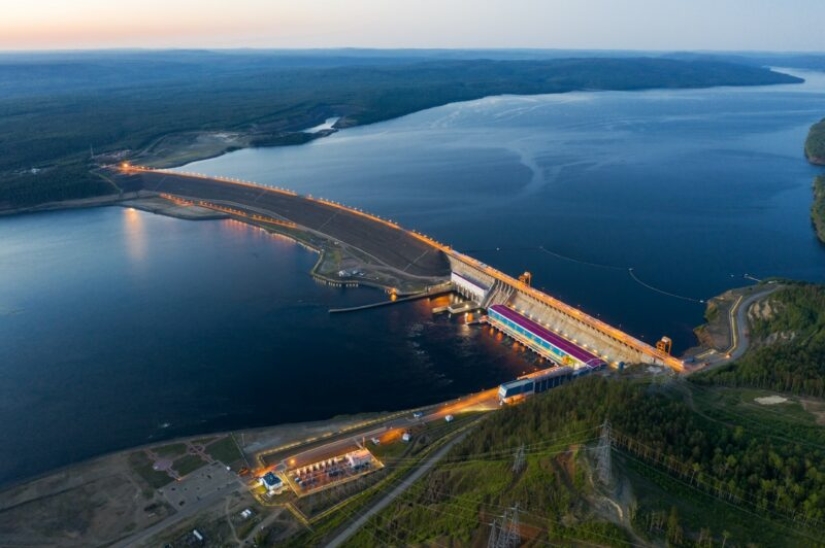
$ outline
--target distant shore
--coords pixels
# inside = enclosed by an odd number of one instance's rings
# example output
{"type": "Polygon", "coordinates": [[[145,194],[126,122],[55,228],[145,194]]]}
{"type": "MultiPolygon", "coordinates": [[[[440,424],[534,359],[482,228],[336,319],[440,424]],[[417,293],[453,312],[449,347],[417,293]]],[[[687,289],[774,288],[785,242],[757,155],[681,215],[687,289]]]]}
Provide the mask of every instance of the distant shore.
{"type": "MultiPolygon", "coordinates": [[[[813,182],[813,202],[811,208],[811,220],[818,238],[820,242],[825,243],[825,176],[821,175],[816,177],[813,182]]],[[[807,159],[812,165],[825,166],[825,118],[811,127],[805,141],[804,148],[805,155],[807,159]]]]}

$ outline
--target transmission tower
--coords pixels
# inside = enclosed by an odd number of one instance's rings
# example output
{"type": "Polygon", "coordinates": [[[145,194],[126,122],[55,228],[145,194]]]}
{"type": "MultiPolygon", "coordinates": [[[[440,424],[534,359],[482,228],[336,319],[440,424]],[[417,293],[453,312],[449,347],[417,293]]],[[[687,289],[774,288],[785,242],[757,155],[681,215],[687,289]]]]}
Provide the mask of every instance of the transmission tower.
{"type": "Polygon", "coordinates": [[[499,524],[498,519],[494,519],[491,525],[491,531],[488,540],[487,548],[498,548],[499,528],[499,524]]]}
{"type": "Polygon", "coordinates": [[[519,546],[521,538],[520,535],[520,529],[518,513],[518,504],[504,513],[502,520],[502,524],[498,532],[497,539],[496,548],[515,548],[519,546]]]}
{"type": "Polygon", "coordinates": [[[523,443],[516,452],[515,455],[514,462],[512,470],[514,474],[518,474],[524,469],[525,465],[525,447],[523,443]]]}
{"type": "Polygon", "coordinates": [[[606,419],[602,426],[600,440],[596,450],[597,468],[597,473],[599,481],[606,486],[610,484],[612,473],[611,450],[611,430],[609,422],[606,419]]]}

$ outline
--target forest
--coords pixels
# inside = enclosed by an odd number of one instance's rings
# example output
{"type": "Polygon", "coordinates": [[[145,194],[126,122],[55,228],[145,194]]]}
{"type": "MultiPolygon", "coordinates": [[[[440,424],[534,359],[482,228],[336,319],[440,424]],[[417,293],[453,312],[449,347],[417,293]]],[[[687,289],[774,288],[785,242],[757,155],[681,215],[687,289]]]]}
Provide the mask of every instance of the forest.
{"type": "Polygon", "coordinates": [[[306,140],[299,132],[332,116],[341,116],[340,127],[378,122],[434,106],[504,93],[524,94],[559,93],[574,90],[625,90],[792,83],[802,80],[758,67],[706,60],[679,60],[660,58],[594,58],[509,60],[433,58],[388,53],[373,56],[349,54],[345,51],[325,55],[304,53],[240,52],[111,52],[68,55],[0,55],[0,208],[13,208],[45,201],[88,196],[116,190],[87,173],[93,163],[91,155],[130,157],[166,136],[191,132],[232,132],[250,135],[250,145],[296,144],[306,140]]]}
{"type": "Polygon", "coordinates": [[[825,244],[825,176],[817,176],[814,180],[814,199],[811,210],[811,216],[816,232],[818,239],[825,244]]]}
{"type": "Polygon", "coordinates": [[[810,162],[814,164],[825,165],[825,118],[819,122],[813,125],[810,129],[805,142],[804,148],[806,156],[810,162]]]}
{"type": "Polygon", "coordinates": [[[736,363],[714,371],[685,378],[639,376],[626,372],[619,378],[588,377],[489,416],[427,478],[380,515],[354,539],[353,546],[441,543],[476,546],[489,537],[494,518],[518,504],[522,539],[529,544],[592,544],[607,546],[628,546],[649,542],[675,546],[825,546],[825,432],[821,425],[821,401],[803,398],[822,398],[825,373],[825,286],[782,281],[777,290],[750,312],[750,327],[755,347],[736,363]],[[599,466],[599,444],[608,423],[613,458],[614,492],[619,500],[624,496],[630,525],[622,528],[604,512],[604,488],[595,480],[599,466]],[[515,468],[520,450],[525,456],[522,470],[515,468]],[[769,395],[774,406],[758,403],[769,395]]]}
{"type": "Polygon", "coordinates": [[[524,532],[539,544],[593,542],[599,545],[626,546],[633,544],[633,534],[647,541],[665,541],[670,546],[707,546],[727,542],[727,546],[818,546],[825,517],[825,436],[818,427],[799,430],[793,440],[783,436],[788,431],[783,418],[756,424],[746,415],[728,414],[724,420],[715,419],[698,401],[702,389],[674,379],[666,384],[598,378],[586,378],[532,399],[521,405],[492,414],[445,459],[427,479],[380,515],[357,538],[353,545],[433,543],[468,545],[486,536],[491,518],[518,503],[524,532]],[[596,497],[586,475],[593,466],[591,454],[606,420],[611,426],[615,470],[634,478],[634,500],[630,502],[633,533],[599,516],[593,509],[596,497]],[[526,457],[523,470],[515,471],[513,455],[523,446],[526,457]]]}

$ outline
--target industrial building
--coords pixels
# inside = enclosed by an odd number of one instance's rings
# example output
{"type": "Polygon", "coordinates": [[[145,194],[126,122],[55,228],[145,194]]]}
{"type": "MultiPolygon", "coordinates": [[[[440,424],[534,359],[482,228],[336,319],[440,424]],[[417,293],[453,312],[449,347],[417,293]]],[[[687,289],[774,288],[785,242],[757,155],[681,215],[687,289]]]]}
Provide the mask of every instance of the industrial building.
{"type": "Polygon", "coordinates": [[[572,379],[574,374],[574,369],[567,367],[554,367],[556,368],[547,369],[516,380],[501,384],[498,391],[498,395],[500,403],[510,403],[524,398],[536,393],[540,393],[551,389],[566,383],[572,379]]]}
{"type": "Polygon", "coordinates": [[[261,477],[259,481],[267,490],[268,494],[272,495],[279,494],[284,491],[286,487],[283,481],[276,475],[272,472],[268,472],[268,473],[261,477]]]}

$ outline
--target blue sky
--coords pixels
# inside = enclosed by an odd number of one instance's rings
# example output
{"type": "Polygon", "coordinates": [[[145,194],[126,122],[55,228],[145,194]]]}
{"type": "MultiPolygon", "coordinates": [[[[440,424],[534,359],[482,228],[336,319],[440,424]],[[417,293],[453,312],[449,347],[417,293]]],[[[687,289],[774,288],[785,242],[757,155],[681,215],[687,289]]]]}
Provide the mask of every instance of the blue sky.
{"type": "Polygon", "coordinates": [[[370,0],[144,0],[127,4],[105,0],[24,0],[5,7],[0,22],[0,49],[9,50],[121,47],[262,47],[297,48],[356,47],[395,48],[561,48],[584,49],[824,51],[820,22],[825,21],[825,0],[370,0]]]}

